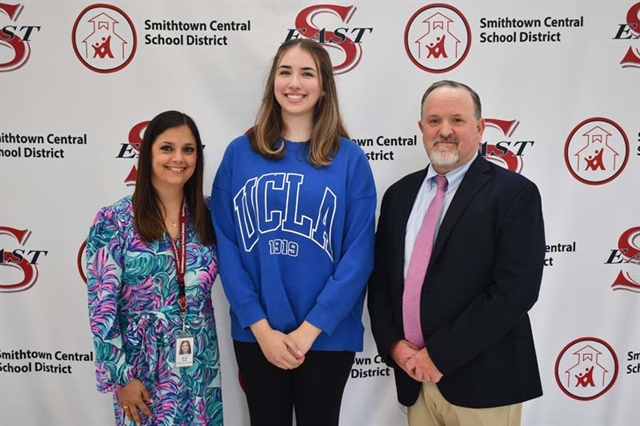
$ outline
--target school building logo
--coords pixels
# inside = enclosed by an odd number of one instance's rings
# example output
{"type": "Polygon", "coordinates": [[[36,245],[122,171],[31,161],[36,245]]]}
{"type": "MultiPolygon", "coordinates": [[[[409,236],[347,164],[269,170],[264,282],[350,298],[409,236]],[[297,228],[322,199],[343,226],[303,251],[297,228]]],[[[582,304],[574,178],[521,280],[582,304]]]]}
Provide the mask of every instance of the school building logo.
{"type": "Polygon", "coordinates": [[[584,337],[575,340],[565,346],[557,357],[555,368],[555,375],[556,383],[565,394],[571,398],[582,401],[587,401],[595,399],[603,395],[613,387],[618,375],[619,367],[616,353],[610,345],[603,340],[592,337],[584,337]]]}
{"type": "Polygon", "coordinates": [[[35,285],[39,277],[38,262],[49,253],[45,250],[37,250],[27,246],[28,240],[32,233],[29,229],[20,229],[4,226],[0,226],[0,271],[0,293],[9,293],[20,292],[28,290],[35,285]]]}
{"type": "Polygon", "coordinates": [[[72,43],[75,54],[82,64],[92,71],[99,73],[114,73],[124,68],[131,62],[135,55],[137,47],[137,37],[135,27],[129,17],[120,8],[106,4],[94,4],[84,9],[77,18],[74,24],[72,32],[72,43]]]}
{"type": "MultiPolygon", "coordinates": [[[[128,142],[124,142],[120,144],[120,148],[116,158],[123,159],[137,159],[139,155],[139,151],[142,143],[144,131],[150,122],[148,119],[147,121],[139,122],[131,128],[128,134],[128,142]]],[[[126,186],[135,186],[137,174],[137,169],[136,164],[133,164],[130,171],[124,180],[126,186]]]]}
{"type": "Polygon", "coordinates": [[[470,49],[472,37],[469,24],[465,16],[455,7],[445,4],[436,3],[425,6],[415,12],[406,25],[404,37],[405,50],[410,59],[418,68],[431,73],[444,73],[452,70],[460,65],[465,59],[470,49]]]}
{"type": "Polygon", "coordinates": [[[623,290],[640,293],[640,275],[637,274],[640,272],[640,226],[625,230],[620,237],[618,241],[618,247],[612,250],[604,264],[611,265],[619,265],[621,269],[611,286],[614,291],[623,290]],[[637,276],[631,275],[633,271],[637,276]]]}
{"type": "Polygon", "coordinates": [[[491,162],[516,173],[521,173],[523,166],[523,157],[526,149],[536,143],[532,140],[520,140],[512,138],[513,135],[520,123],[518,120],[506,120],[491,118],[485,119],[485,129],[484,136],[487,140],[481,145],[480,153],[486,159],[491,162]]]}
{"type": "Polygon", "coordinates": [[[622,68],[640,68],[640,2],[630,7],[626,15],[625,23],[619,24],[613,39],[616,40],[631,40],[630,44],[620,63],[622,68]]]}
{"type": "Polygon", "coordinates": [[[295,20],[295,28],[289,29],[285,41],[295,38],[302,37],[315,40],[324,45],[331,55],[334,74],[344,74],[354,69],[361,61],[363,49],[362,44],[367,35],[373,31],[372,27],[351,26],[351,21],[356,11],[356,7],[324,4],[308,6],[299,12],[295,20]]]}
{"type": "Polygon", "coordinates": [[[601,185],[610,182],[619,176],[626,166],[629,157],[630,145],[627,135],[619,125],[610,119],[601,117],[593,117],[585,120],[576,126],[571,132],[566,141],[564,151],[565,163],[570,173],[576,180],[589,185],[601,185]]]}
{"type": "Polygon", "coordinates": [[[33,25],[25,25],[20,16],[25,6],[17,4],[0,3],[0,51],[3,53],[0,56],[0,72],[5,72],[17,70],[26,64],[30,57],[31,53],[31,48],[30,44],[31,38],[36,32],[40,31],[41,27],[33,25]]]}

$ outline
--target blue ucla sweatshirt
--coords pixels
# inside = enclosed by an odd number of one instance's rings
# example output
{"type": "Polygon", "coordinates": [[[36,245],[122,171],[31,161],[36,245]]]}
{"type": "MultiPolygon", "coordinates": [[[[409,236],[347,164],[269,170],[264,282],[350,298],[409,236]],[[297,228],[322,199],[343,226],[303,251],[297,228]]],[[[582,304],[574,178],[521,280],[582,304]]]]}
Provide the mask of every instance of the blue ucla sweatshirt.
{"type": "Polygon", "coordinates": [[[376,197],[375,186],[371,169],[362,149],[349,139],[341,138],[339,150],[329,166],[315,168],[308,160],[308,144],[285,141],[286,155],[280,159],[265,158],[251,149],[248,137],[244,135],[232,141],[227,148],[213,183],[210,207],[217,237],[219,272],[224,290],[230,304],[233,339],[244,342],[257,342],[249,326],[266,317],[271,327],[285,333],[293,331],[305,320],[323,330],[310,349],[362,351],[363,333],[362,315],[367,281],[373,267],[376,197]]]}

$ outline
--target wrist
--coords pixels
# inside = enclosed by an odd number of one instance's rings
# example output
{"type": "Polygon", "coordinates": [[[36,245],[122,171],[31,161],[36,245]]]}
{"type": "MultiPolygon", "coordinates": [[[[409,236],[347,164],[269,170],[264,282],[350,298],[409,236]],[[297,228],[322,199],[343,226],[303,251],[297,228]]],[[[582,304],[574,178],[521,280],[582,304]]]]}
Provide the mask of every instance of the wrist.
{"type": "Polygon", "coordinates": [[[266,333],[267,333],[272,330],[272,329],[266,318],[264,318],[254,323],[249,327],[252,332],[256,338],[256,339],[260,339],[260,337],[266,333]]]}
{"type": "Polygon", "coordinates": [[[309,322],[305,320],[300,326],[299,328],[301,332],[314,338],[314,339],[318,337],[322,332],[322,330],[309,322]]]}
{"type": "Polygon", "coordinates": [[[393,343],[392,344],[390,348],[389,353],[392,355],[397,351],[399,350],[400,346],[404,341],[403,339],[399,340],[398,340],[393,343]]]}

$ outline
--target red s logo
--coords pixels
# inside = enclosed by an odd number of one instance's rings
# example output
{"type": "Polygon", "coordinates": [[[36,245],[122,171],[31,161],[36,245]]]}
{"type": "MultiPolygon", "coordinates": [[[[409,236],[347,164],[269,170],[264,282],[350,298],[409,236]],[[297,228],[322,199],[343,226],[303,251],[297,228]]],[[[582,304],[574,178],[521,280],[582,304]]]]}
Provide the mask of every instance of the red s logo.
{"type": "Polygon", "coordinates": [[[144,131],[150,122],[149,120],[138,123],[130,130],[128,137],[129,143],[135,151],[139,152],[141,144],[142,144],[143,136],[144,131]]]}
{"type": "MultiPolygon", "coordinates": [[[[638,265],[640,265],[640,227],[635,227],[629,229],[622,234],[618,242],[618,247],[621,257],[620,262],[615,263],[628,263],[638,265]]],[[[615,290],[626,290],[636,292],[640,292],[640,283],[635,281],[628,271],[621,270],[615,280],[611,287],[615,290]]]]}
{"type": "MultiPolygon", "coordinates": [[[[13,56],[8,55],[9,59],[5,62],[0,62],[0,72],[12,71],[20,68],[28,61],[31,51],[29,41],[29,37],[34,29],[40,30],[40,26],[27,26],[7,25],[0,29],[0,46],[6,47],[13,52],[13,56]]],[[[23,8],[21,4],[11,5],[4,3],[0,3],[0,12],[8,16],[14,23],[18,18],[23,8]]]]}
{"type": "MultiPolygon", "coordinates": [[[[629,10],[626,17],[626,21],[629,28],[635,35],[624,38],[629,38],[636,39],[640,37],[640,2],[632,6],[629,10]]],[[[630,47],[621,62],[624,67],[629,66],[640,67],[640,50],[630,47]]]]}
{"type": "MultiPolygon", "coordinates": [[[[138,157],[143,138],[143,134],[150,121],[143,121],[132,127],[128,135],[128,143],[121,143],[120,151],[116,157],[117,158],[133,159],[138,157]]],[[[136,181],[137,173],[136,165],[133,165],[131,170],[124,180],[127,186],[134,186],[136,181]]]]}
{"type": "MultiPolygon", "coordinates": [[[[49,251],[17,249],[6,251],[3,247],[0,251],[0,267],[8,267],[19,270],[23,276],[21,280],[17,282],[11,283],[0,282],[0,292],[17,292],[26,291],[34,285],[38,277],[37,261],[41,254],[47,255],[49,251]]],[[[32,233],[28,230],[20,230],[13,228],[0,226],[0,236],[10,236],[17,241],[23,247],[32,233]]]]}
{"type": "Polygon", "coordinates": [[[324,5],[318,5],[310,6],[300,11],[295,20],[295,29],[290,29],[285,41],[292,38],[296,38],[300,35],[306,38],[313,39],[324,45],[325,47],[340,50],[344,56],[344,60],[333,68],[335,74],[342,74],[350,71],[358,65],[361,59],[362,53],[362,49],[360,44],[365,32],[372,32],[374,28],[336,28],[332,31],[325,28],[320,28],[314,21],[317,16],[323,14],[329,14],[339,17],[342,23],[348,24],[356,10],[355,6],[324,5]],[[350,38],[347,34],[355,34],[354,39],[350,38]]]}

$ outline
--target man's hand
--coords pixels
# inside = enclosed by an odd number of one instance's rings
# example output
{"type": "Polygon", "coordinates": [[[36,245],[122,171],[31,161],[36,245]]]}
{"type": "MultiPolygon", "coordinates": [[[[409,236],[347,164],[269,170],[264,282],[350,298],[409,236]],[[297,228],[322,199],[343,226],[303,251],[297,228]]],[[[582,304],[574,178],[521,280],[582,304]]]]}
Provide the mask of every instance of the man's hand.
{"type": "Polygon", "coordinates": [[[404,339],[398,341],[392,346],[390,354],[396,363],[401,368],[413,379],[420,382],[429,382],[438,383],[443,376],[431,359],[426,348],[420,349],[412,343],[404,339]]]}
{"type": "Polygon", "coordinates": [[[265,318],[249,326],[256,338],[263,353],[267,360],[274,365],[279,368],[287,370],[296,368],[301,365],[304,360],[304,355],[294,340],[289,336],[279,331],[272,329],[265,318]]]}
{"type": "Polygon", "coordinates": [[[415,372],[416,380],[423,382],[429,382],[438,383],[443,376],[443,375],[435,365],[430,357],[426,348],[422,348],[412,359],[415,366],[415,372]]]}
{"type": "Polygon", "coordinates": [[[408,340],[402,339],[393,344],[391,348],[390,354],[396,364],[406,372],[409,376],[415,380],[419,380],[418,379],[415,373],[415,368],[416,364],[414,358],[420,349],[408,340]]]}

